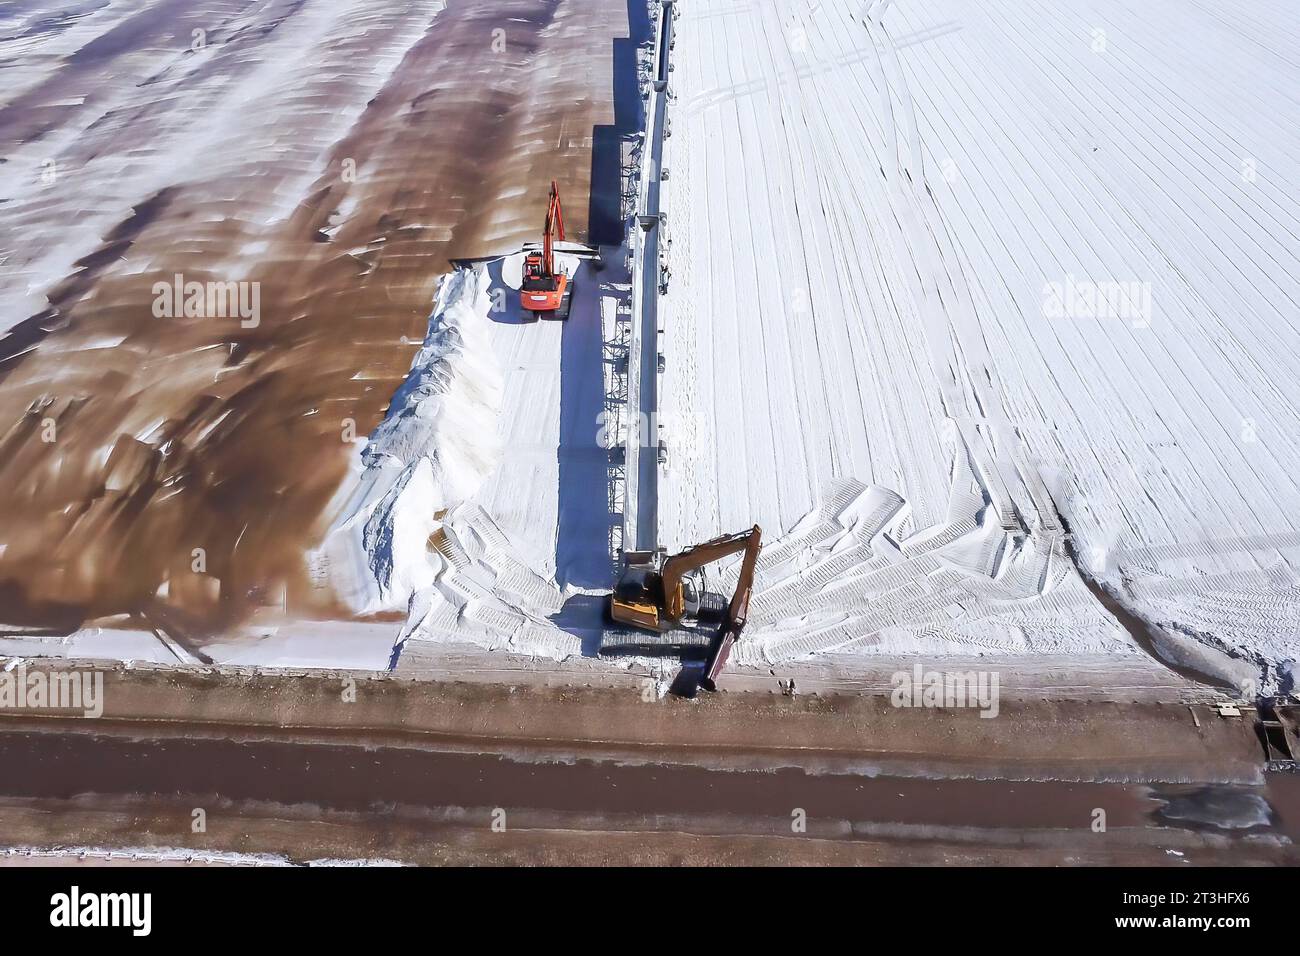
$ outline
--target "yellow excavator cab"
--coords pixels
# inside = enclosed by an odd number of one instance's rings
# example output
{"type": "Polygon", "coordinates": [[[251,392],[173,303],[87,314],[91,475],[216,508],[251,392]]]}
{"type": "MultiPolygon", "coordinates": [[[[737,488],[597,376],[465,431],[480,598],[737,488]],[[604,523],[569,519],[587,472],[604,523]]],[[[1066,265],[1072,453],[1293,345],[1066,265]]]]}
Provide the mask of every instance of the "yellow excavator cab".
{"type": "Polygon", "coordinates": [[[661,575],[655,568],[656,553],[652,552],[638,552],[628,555],[629,561],[610,599],[610,616],[616,622],[647,630],[659,632],[662,628],[663,583],[661,575]]]}

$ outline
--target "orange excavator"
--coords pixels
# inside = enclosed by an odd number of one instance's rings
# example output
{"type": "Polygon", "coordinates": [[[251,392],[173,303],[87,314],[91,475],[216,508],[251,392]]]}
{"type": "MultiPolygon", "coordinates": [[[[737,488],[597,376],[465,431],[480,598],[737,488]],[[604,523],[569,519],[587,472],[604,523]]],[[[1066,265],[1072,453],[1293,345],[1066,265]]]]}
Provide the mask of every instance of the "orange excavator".
{"type": "Polygon", "coordinates": [[[725,665],[732,646],[739,637],[746,623],[756,564],[761,548],[761,530],[757,525],[747,531],[722,536],[688,549],[658,563],[653,552],[628,552],[625,569],[610,599],[610,616],[613,621],[656,633],[663,633],[679,627],[689,618],[699,618],[708,599],[694,577],[704,566],[744,551],[738,582],[721,622],[710,643],[701,685],[714,691],[716,679],[725,665]]]}
{"type": "Polygon", "coordinates": [[[521,309],[532,313],[534,318],[551,317],[563,320],[568,319],[572,301],[572,277],[556,267],[554,242],[565,240],[564,220],[557,183],[552,180],[541,248],[534,246],[526,247],[521,290],[521,309]]]}

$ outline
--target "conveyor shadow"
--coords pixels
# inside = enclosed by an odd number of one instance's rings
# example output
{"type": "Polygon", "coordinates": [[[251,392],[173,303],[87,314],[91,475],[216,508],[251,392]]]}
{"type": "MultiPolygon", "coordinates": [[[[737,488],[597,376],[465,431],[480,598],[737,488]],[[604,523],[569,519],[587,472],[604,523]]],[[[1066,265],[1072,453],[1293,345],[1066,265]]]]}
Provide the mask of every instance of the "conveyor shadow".
{"type": "MultiPolygon", "coordinates": [[[[591,263],[585,263],[577,273],[572,313],[562,332],[558,524],[556,544],[556,580],[562,586],[609,589],[613,582],[615,557],[610,550],[610,529],[618,518],[613,509],[612,471],[608,451],[599,440],[606,402],[604,364],[607,360],[600,306],[600,279],[591,263]]],[[[641,0],[628,0],[629,35],[612,40],[613,123],[593,125],[587,236],[582,240],[593,246],[622,246],[629,212],[625,195],[624,146],[641,128],[642,107],[637,50],[652,37],[647,5],[641,0]]],[[[609,251],[604,260],[621,260],[621,253],[609,251]]]]}
{"type": "Polygon", "coordinates": [[[556,542],[556,581],[561,587],[608,588],[613,584],[607,532],[613,520],[609,493],[610,469],[609,452],[599,441],[605,401],[604,360],[600,280],[590,262],[578,269],[571,315],[563,326],[561,337],[561,385],[558,474],[558,522],[556,542]]]}

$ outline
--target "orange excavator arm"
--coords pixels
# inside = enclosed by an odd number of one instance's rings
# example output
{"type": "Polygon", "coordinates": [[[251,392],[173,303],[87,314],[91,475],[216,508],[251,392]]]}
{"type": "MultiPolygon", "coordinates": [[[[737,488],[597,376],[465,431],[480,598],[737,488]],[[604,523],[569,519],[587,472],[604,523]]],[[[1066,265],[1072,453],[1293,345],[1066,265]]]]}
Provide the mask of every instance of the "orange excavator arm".
{"type": "Polygon", "coordinates": [[[544,267],[547,275],[555,275],[553,243],[555,239],[565,241],[564,223],[557,182],[552,180],[545,225],[543,247],[544,267]]]}

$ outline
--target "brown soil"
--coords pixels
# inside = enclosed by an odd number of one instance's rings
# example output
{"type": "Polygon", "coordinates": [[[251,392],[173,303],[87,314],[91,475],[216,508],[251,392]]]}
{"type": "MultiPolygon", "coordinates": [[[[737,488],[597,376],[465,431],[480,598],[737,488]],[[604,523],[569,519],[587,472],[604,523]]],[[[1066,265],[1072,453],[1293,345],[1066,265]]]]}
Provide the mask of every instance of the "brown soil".
{"type": "MultiPolygon", "coordinates": [[[[612,118],[612,43],[627,33],[626,0],[455,0],[425,24],[412,24],[409,5],[375,1],[365,31],[341,26],[309,53],[319,68],[307,85],[262,92],[259,109],[274,111],[275,144],[241,142],[245,130],[206,131],[228,159],[207,179],[181,167],[121,209],[117,223],[48,294],[48,304],[0,342],[0,623],[65,631],[102,614],[131,613],[177,635],[199,641],[259,608],[277,608],[299,617],[347,614],[304,553],[318,544],[355,445],[377,425],[424,335],[437,280],[453,258],[505,251],[540,229],[549,179],[559,178],[572,234],[584,233],[593,128],[612,118]],[[248,329],[236,318],[155,318],[153,285],[180,273],[189,281],[260,282],[260,324],[248,329]],[[400,34],[416,37],[377,95],[365,100],[358,78],[400,34]],[[321,138],[336,113],[357,111],[343,138],[321,138]],[[114,347],[94,347],[107,337],[124,339],[114,347]]],[[[13,240],[0,242],[0,267],[15,276],[60,236],[61,223],[94,204],[105,177],[126,177],[138,155],[182,147],[180,115],[205,108],[200,90],[229,89],[261,45],[328,9],[329,0],[268,3],[156,0],[0,109],[0,151],[89,125],[59,157],[64,179],[50,197],[8,207],[13,240]],[[213,48],[191,74],[140,51],[177,42],[202,23],[213,48]],[[131,106],[96,115],[101,90],[131,85],[131,106]]]]}

